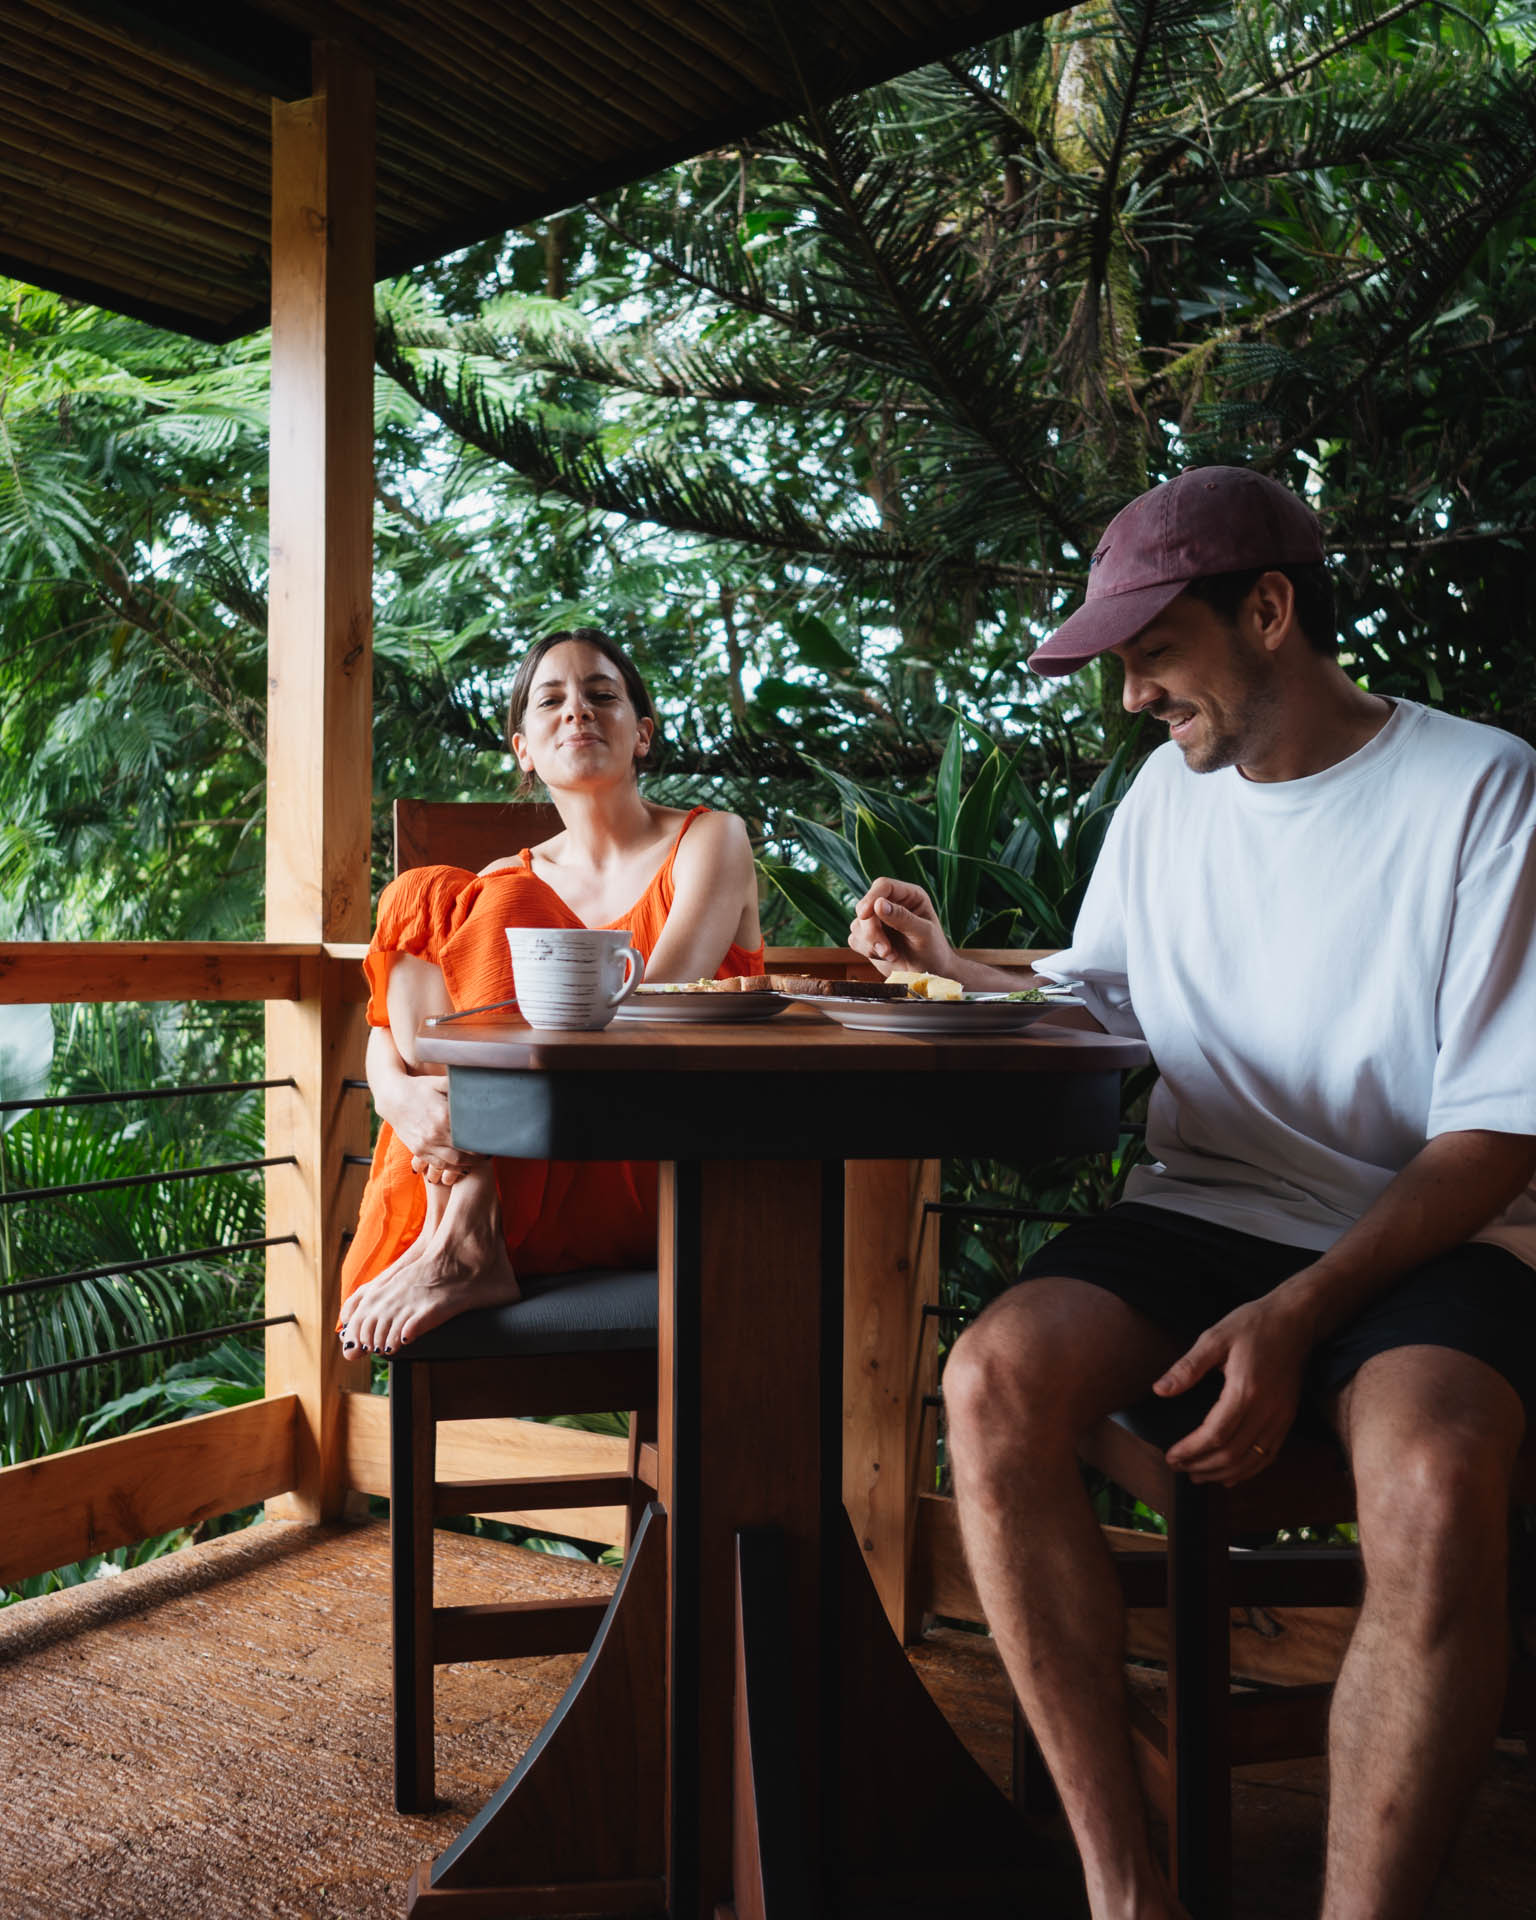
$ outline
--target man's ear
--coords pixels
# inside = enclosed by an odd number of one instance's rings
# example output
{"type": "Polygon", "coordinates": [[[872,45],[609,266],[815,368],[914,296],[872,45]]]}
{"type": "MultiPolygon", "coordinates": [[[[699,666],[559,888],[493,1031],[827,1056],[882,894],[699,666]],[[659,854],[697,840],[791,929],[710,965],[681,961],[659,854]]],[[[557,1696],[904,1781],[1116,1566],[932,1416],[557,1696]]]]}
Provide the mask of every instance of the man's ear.
{"type": "Polygon", "coordinates": [[[1254,634],[1266,651],[1276,652],[1294,629],[1295,595],[1293,584],[1285,574],[1277,570],[1268,570],[1260,575],[1250,592],[1245,610],[1251,619],[1254,634]]]}

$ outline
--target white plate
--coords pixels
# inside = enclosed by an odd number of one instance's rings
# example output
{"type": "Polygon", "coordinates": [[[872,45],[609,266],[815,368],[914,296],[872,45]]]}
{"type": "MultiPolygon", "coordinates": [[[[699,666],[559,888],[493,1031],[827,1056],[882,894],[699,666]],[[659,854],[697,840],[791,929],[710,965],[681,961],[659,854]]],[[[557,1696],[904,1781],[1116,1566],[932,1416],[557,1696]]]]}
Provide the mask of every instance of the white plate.
{"type": "Polygon", "coordinates": [[[946,1035],[1019,1032],[1052,1011],[1061,1000],[1025,1002],[1011,1000],[1005,995],[971,997],[961,1001],[873,1000],[811,995],[791,995],[847,1028],[917,1035],[946,1035]]]}
{"type": "Polygon", "coordinates": [[[669,1022],[683,1024],[743,1024],[763,1022],[784,1010],[789,1004],[788,997],[772,992],[675,993],[641,988],[616,1009],[615,1018],[622,1021],[669,1022]]]}

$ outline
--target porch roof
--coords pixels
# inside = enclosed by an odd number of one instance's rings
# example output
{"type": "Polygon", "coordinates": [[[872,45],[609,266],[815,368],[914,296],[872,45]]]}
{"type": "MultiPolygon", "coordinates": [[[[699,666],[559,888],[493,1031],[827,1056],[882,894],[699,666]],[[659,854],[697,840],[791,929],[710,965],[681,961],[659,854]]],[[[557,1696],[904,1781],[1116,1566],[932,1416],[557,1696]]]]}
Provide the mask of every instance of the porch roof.
{"type": "Polygon", "coordinates": [[[0,0],[0,271],[202,338],[226,340],[268,323],[272,103],[311,92],[311,42],[326,39],[354,46],[375,69],[377,84],[377,274],[387,277],[774,122],[804,104],[869,85],[1059,9],[1060,0],[788,0],[526,0],[510,7],[469,0],[223,0],[216,9],[185,0],[0,0]]]}

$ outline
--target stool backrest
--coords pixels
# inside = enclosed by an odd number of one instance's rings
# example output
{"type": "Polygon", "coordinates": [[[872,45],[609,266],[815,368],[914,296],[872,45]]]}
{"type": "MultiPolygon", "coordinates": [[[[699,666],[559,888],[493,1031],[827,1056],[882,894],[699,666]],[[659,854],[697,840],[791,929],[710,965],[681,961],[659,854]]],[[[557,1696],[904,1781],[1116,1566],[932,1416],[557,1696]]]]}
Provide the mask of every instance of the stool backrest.
{"type": "Polygon", "coordinates": [[[442,802],[398,798],[393,805],[395,873],[425,865],[453,865],[476,873],[495,861],[552,837],[562,826],[557,809],[550,803],[507,801],[473,802],[442,802]]]}

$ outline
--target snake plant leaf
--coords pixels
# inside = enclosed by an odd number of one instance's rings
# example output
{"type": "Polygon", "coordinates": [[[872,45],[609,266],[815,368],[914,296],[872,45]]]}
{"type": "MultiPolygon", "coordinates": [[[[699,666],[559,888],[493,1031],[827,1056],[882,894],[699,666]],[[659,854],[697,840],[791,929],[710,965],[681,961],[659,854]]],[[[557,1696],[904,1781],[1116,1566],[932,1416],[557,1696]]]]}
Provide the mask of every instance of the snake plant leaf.
{"type": "Polygon", "coordinates": [[[1021,914],[1019,907],[1012,907],[985,917],[966,936],[966,946],[976,948],[1006,949],[1015,946],[1021,914]]]}
{"type": "Polygon", "coordinates": [[[870,880],[885,875],[926,888],[930,883],[930,878],[910,839],[880,819],[867,807],[856,809],[854,841],[861,865],[870,880]]]}
{"type": "Polygon", "coordinates": [[[1099,806],[1086,814],[1073,831],[1071,841],[1072,862],[1080,877],[1092,868],[1097,859],[1116,809],[1113,804],[1099,806]]]}
{"type": "Polygon", "coordinates": [[[1001,756],[994,751],[984,761],[961,799],[949,844],[955,857],[946,862],[947,894],[945,906],[951,938],[966,938],[975,915],[982,861],[990,852],[1000,791],[998,778],[1002,765],[1001,756]]]}
{"type": "Polygon", "coordinates": [[[1026,879],[1032,875],[1040,845],[1040,836],[1035,827],[1027,818],[1016,823],[998,856],[1001,864],[1013,870],[1026,879]]]}
{"type": "Polygon", "coordinates": [[[856,897],[862,895],[869,883],[860,864],[856,850],[844,837],[827,827],[798,815],[790,814],[790,819],[802,844],[818,863],[846,885],[856,897]]]}
{"type": "Polygon", "coordinates": [[[759,862],[759,871],[791,906],[834,944],[841,946],[846,944],[852,912],[836,900],[829,890],[811,876],[786,865],[759,862]]]}
{"type": "Polygon", "coordinates": [[[954,844],[955,824],[963,796],[964,750],[964,730],[958,717],[952,728],[941,759],[935,785],[936,839],[940,847],[954,844]]]}
{"type": "Polygon", "coordinates": [[[844,832],[851,840],[854,835],[854,822],[859,809],[863,808],[910,843],[932,841],[935,837],[933,814],[900,796],[883,793],[859,785],[833,767],[802,756],[812,767],[836,789],[843,803],[844,832]]]}
{"type": "MultiPolygon", "coordinates": [[[[1036,883],[990,859],[983,859],[974,864],[991,876],[1001,891],[1021,909],[1025,923],[1033,934],[1054,946],[1064,946],[1070,942],[1070,920],[1036,883]]],[[[1033,940],[1026,938],[1024,944],[1035,944],[1033,940]]],[[[1075,901],[1071,909],[1075,914],[1075,901]]]]}
{"type": "Polygon", "coordinates": [[[1031,870],[1050,893],[1061,893],[1071,882],[1072,874],[1050,822],[1036,797],[1017,780],[1013,788],[1013,799],[1023,824],[1027,824],[1036,836],[1036,854],[1031,870]]]}

